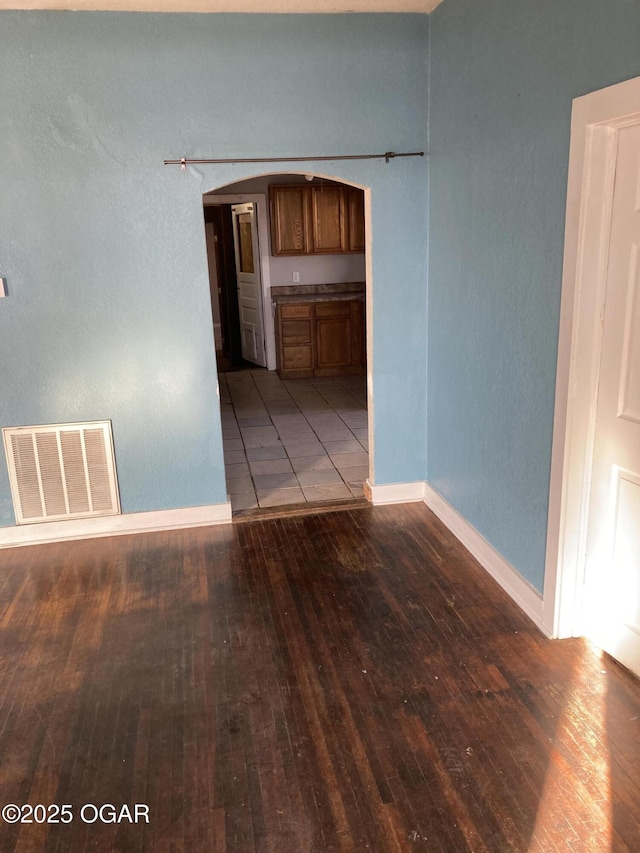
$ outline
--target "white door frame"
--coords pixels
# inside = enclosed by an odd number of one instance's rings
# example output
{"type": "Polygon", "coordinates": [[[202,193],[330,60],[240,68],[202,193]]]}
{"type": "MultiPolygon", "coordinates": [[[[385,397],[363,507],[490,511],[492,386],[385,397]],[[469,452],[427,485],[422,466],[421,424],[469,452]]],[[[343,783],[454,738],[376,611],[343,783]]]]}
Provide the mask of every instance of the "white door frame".
{"type": "Polygon", "coordinates": [[[552,455],[543,613],[543,629],[552,637],[582,636],[584,632],[582,612],[587,529],[598,387],[612,207],[617,154],[617,139],[620,128],[640,123],[640,77],[574,99],[572,113],[564,259],[552,455]]]}
{"type": "Polygon", "coordinates": [[[274,315],[271,309],[271,288],[269,254],[269,236],[268,203],[266,194],[249,193],[235,193],[226,195],[203,195],[203,201],[204,207],[247,203],[251,202],[255,204],[257,226],[258,230],[260,267],[262,284],[262,299],[267,369],[276,370],[276,356],[274,315]]]}

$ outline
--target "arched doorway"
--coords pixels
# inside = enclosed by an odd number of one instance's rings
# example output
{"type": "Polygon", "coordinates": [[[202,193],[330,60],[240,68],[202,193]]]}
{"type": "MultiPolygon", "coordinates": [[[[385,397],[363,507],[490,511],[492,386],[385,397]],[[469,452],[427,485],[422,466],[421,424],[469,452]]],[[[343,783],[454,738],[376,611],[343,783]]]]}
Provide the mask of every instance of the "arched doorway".
{"type": "Polygon", "coordinates": [[[265,174],[211,191],[203,196],[220,391],[227,486],[235,514],[280,506],[300,508],[304,504],[363,500],[363,484],[370,475],[370,441],[366,315],[368,273],[364,208],[365,190],[325,176],[293,173],[265,174]],[[258,276],[262,315],[254,325],[257,300],[247,301],[248,287],[242,279],[246,270],[258,276]],[[241,221],[239,211],[252,215],[241,221]]]}

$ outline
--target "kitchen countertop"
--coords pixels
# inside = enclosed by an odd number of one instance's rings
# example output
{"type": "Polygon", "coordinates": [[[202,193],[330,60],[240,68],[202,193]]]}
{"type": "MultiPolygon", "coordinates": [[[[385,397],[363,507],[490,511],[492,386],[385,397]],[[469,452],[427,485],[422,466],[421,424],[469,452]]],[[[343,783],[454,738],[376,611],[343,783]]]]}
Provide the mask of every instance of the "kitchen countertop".
{"type": "Polygon", "coordinates": [[[295,285],[275,286],[271,288],[271,300],[278,303],[303,302],[350,301],[365,300],[365,282],[348,282],[346,283],[303,285],[295,285]]]}
{"type": "Polygon", "coordinates": [[[365,293],[349,292],[334,292],[330,293],[326,293],[303,295],[277,296],[272,296],[272,301],[279,304],[296,303],[310,303],[344,301],[364,301],[365,297],[365,293]]]}

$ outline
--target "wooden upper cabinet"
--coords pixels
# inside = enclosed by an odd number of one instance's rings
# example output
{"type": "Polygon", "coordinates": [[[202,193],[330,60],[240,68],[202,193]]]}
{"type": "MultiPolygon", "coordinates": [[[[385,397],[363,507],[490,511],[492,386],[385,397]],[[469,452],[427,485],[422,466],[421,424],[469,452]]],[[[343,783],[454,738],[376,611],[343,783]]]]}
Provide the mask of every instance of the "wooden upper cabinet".
{"type": "Polygon", "coordinates": [[[299,255],[308,254],[310,250],[309,227],[309,199],[307,186],[270,186],[270,199],[272,250],[273,255],[299,255]]]}
{"type": "Polygon", "coordinates": [[[348,235],[348,251],[353,252],[365,252],[365,246],[364,196],[364,191],[352,187],[346,188],[347,197],[348,219],[349,226],[348,235]]]}
{"type": "Polygon", "coordinates": [[[273,185],[269,188],[270,204],[272,255],[285,255],[327,254],[364,251],[364,213],[363,192],[354,188],[331,184],[308,185],[273,185]]]}
{"type": "Polygon", "coordinates": [[[312,229],[312,253],[342,253],[346,251],[347,236],[345,194],[344,187],[329,185],[310,186],[311,199],[312,229]]]}

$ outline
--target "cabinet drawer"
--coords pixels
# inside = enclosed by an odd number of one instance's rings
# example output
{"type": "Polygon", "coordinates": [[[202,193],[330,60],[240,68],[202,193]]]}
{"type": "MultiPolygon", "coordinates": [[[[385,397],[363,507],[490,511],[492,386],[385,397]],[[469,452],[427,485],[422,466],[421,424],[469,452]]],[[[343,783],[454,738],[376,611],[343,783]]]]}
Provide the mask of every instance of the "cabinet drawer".
{"type": "Polygon", "coordinates": [[[294,318],[310,318],[311,312],[311,305],[307,304],[283,304],[279,307],[280,315],[283,319],[294,318]]]}
{"type": "Polygon", "coordinates": [[[350,302],[344,301],[339,302],[321,302],[316,305],[316,317],[320,318],[335,317],[346,317],[350,316],[350,302]]]}
{"type": "Polygon", "coordinates": [[[312,351],[311,346],[283,346],[282,350],[283,360],[282,367],[286,370],[290,370],[312,368],[312,351]]]}
{"type": "Polygon", "coordinates": [[[282,344],[311,343],[311,320],[283,320],[281,326],[282,344]]]}

